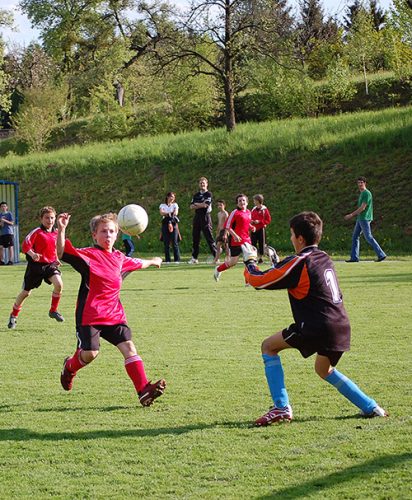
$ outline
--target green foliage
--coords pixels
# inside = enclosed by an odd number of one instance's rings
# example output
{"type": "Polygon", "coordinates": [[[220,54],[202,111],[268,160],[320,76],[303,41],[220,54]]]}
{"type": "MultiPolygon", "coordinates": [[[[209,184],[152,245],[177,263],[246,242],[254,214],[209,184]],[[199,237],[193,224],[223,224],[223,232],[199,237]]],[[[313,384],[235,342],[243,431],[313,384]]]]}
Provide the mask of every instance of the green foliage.
{"type": "Polygon", "coordinates": [[[327,82],[320,95],[337,109],[341,108],[343,103],[351,100],[356,94],[356,88],[353,81],[351,79],[351,74],[347,64],[339,57],[328,69],[327,76],[327,82]]]}
{"type": "Polygon", "coordinates": [[[293,423],[257,429],[250,424],[271,406],[260,353],[260,341],[292,322],[286,291],[257,291],[243,286],[242,265],[225,272],[217,285],[212,278],[212,266],[166,266],[132,273],[123,283],[122,299],[135,342],[150,378],[166,377],[168,385],[165,393],[151,408],[141,408],[123,366],[123,359],[117,349],[102,340],[100,357],[77,374],[72,392],[65,393],[58,382],[63,358],[74,352],[76,342],[74,309],[80,277],[65,264],[62,269],[65,287],[60,306],[67,322],[58,324],[47,316],[51,290],[44,284],[31,295],[21,311],[16,331],[7,330],[7,314],[23,280],[24,266],[5,266],[1,270],[0,302],[4,305],[1,324],[0,376],[2,393],[0,431],[0,481],[2,498],[117,499],[123,498],[162,499],[250,499],[265,498],[331,500],[371,498],[405,499],[410,497],[411,438],[410,417],[411,400],[410,339],[404,327],[411,322],[412,262],[410,258],[377,264],[364,262],[356,266],[335,262],[352,328],[352,350],[344,355],[337,367],[391,413],[389,419],[360,419],[355,408],[313,372],[313,357],[305,361],[294,349],[281,353],[294,419],[293,423]]]}
{"type": "Polygon", "coordinates": [[[37,87],[30,89],[25,92],[23,105],[13,120],[13,124],[16,131],[16,139],[24,141],[27,145],[30,152],[41,151],[45,149],[52,132],[53,128],[57,125],[59,117],[65,114],[66,90],[64,86],[60,88],[54,87],[37,87]]]}
{"type": "Polygon", "coordinates": [[[10,91],[8,87],[9,79],[8,75],[4,71],[3,67],[4,61],[4,50],[3,41],[0,35],[0,111],[8,112],[11,106],[10,91]]]}
{"type": "Polygon", "coordinates": [[[259,89],[259,93],[250,94],[237,100],[245,109],[244,113],[250,116],[265,120],[269,119],[304,116],[310,116],[314,114],[317,109],[317,96],[314,82],[303,71],[287,70],[277,64],[264,61],[264,62],[250,65],[250,74],[251,82],[254,87],[259,89]]]}
{"type": "Polygon", "coordinates": [[[374,194],[377,226],[375,235],[389,255],[396,251],[408,252],[412,244],[410,192],[412,136],[412,107],[405,107],[376,112],[350,114],[312,119],[299,119],[240,125],[235,134],[227,135],[223,129],[149,137],[69,148],[49,153],[1,159],[2,178],[20,182],[20,205],[21,234],[27,233],[36,222],[36,208],[50,203],[60,211],[69,211],[76,222],[70,230],[76,244],[83,245],[89,241],[88,222],[94,214],[117,209],[128,203],[140,203],[149,211],[150,223],[138,246],[143,251],[162,251],[159,240],[160,220],[158,208],[167,191],[175,191],[181,210],[182,249],[188,252],[191,247],[191,214],[188,207],[199,177],[206,174],[215,199],[225,198],[232,209],[236,193],[243,191],[250,196],[261,191],[274,216],[268,231],[268,239],[286,252],[290,247],[287,222],[294,213],[309,208],[319,212],[324,219],[330,238],[324,241],[325,249],[345,252],[350,246],[353,223],[344,224],[343,215],[353,209],[357,196],[355,179],[360,174],[365,175],[374,194]]]}

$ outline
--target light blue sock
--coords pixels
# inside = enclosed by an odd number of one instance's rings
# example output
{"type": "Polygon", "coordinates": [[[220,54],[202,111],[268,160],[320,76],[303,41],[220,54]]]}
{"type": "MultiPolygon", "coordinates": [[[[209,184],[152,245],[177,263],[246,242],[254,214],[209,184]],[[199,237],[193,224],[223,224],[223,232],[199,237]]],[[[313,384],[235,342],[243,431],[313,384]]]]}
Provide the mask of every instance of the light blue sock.
{"type": "Polygon", "coordinates": [[[283,408],[289,404],[289,400],[286,388],[285,387],[283,367],[282,366],[280,357],[277,355],[273,355],[263,354],[262,357],[264,362],[267,381],[274,404],[278,408],[283,408]]]}
{"type": "Polygon", "coordinates": [[[361,409],[365,413],[369,415],[377,405],[377,403],[363,392],[362,392],[358,386],[347,377],[335,369],[324,379],[329,383],[335,387],[338,391],[356,406],[361,409]]]}

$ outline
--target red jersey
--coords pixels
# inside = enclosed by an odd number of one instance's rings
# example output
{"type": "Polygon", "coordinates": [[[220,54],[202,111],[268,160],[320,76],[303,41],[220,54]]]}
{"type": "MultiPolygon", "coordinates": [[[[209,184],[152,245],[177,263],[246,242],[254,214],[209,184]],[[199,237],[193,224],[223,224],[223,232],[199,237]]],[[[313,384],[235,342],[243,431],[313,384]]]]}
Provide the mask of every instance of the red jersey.
{"type": "Polygon", "coordinates": [[[244,243],[251,243],[250,235],[249,232],[252,228],[251,223],[251,213],[249,209],[243,210],[237,208],[231,212],[225,224],[225,229],[232,229],[237,235],[241,237],[241,241],[239,242],[234,240],[234,238],[231,238],[230,246],[240,246],[244,243]]]}
{"type": "Polygon", "coordinates": [[[264,228],[271,222],[271,215],[268,208],[263,205],[259,208],[255,206],[251,211],[251,216],[252,220],[256,220],[260,222],[257,222],[259,223],[253,224],[257,230],[264,228]]]}
{"type": "Polygon", "coordinates": [[[99,247],[75,248],[70,241],[66,239],[62,260],[68,263],[81,274],[82,280],[80,285],[76,307],[76,326],[127,324],[126,316],[120,300],[120,292],[124,274],[140,269],[142,265],[141,259],[126,257],[122,252],[115,250],[108,252],[99,247]]]}
{"type": "Polygon", "coordinates": [[[40,255],[40,260],[36,262],[46,264],[58,261],[56,249],[57,232],[56,228],[49,231],[43,226],[41,226],[31,231],[24,240],[22,246],[22,252],[26,254],[30,250],[31,250],[40,255]]]}

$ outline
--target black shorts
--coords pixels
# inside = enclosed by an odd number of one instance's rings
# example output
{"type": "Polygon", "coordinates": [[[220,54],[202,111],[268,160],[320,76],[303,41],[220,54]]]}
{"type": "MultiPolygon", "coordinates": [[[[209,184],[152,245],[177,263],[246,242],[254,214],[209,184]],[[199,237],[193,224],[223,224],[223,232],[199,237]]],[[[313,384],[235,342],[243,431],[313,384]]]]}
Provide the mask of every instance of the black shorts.
{"type": "Polygon", "coordinates": [[[98,351],[100,347],[100,337],[104,338],[108,342],[115,346],[121,343],[132,339],[132,334],[130,328],[126,325],[118,324],[116,325],[94,325],[78,326],[76,329],[76,333],[78,341],[78,348],[88,351],[98,351]]]}
{"type": "Polygon", "coordinates": [[[344,352],[340,351],[334,351],[325,349],[318,337],[304,334],[299,329],[296,324],[292,324],[283,330],[282,333],[283,338],[287,344],[294,348],[298,349],[303,357],[306,358],[315,353],[328,357],[332,366],[336,366],[344,352]]]}
{"type": "Polygon", "coordinates": [[[236,257],[242,254],[242,249],[240,245],[238,246],[230,246],[230,256],[232,257],[236,257]]]}
{"type": "Polygon", "coordinates": [[[0,246],[6,248],[14,246],[14,238],[13,234],[6,234],[4,235],[0,235],[0,246]]]}
{"type": "Polygon", "coordinates": [[[61,275],[57,262],[49,263],[48,264],[35,262],[29,260],[27,266],[24,277],[23,286],[23,290],[29,291],[40,286],[43,280],[47,284],[51,285],[50,278],[54,275],[61,275]]]}

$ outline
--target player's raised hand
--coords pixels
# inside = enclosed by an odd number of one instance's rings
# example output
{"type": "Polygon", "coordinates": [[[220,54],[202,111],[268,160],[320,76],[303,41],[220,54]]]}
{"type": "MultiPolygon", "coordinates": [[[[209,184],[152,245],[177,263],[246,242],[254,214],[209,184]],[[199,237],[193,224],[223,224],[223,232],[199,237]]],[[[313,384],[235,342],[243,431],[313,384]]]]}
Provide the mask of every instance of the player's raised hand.
{"type": "Polygon", "coordinates": [[[65,229],[69,223],[71,215],[67,213],[62,213],[58,215],[57,220],[57,225],[59,229],[65,229]]]}
{"type": "Polygon", "coordinates": [[[154,257],[152,260],[152,265],[158,268],[160,268],[162,263],[162,258],[158,257],[154,257]]]}

